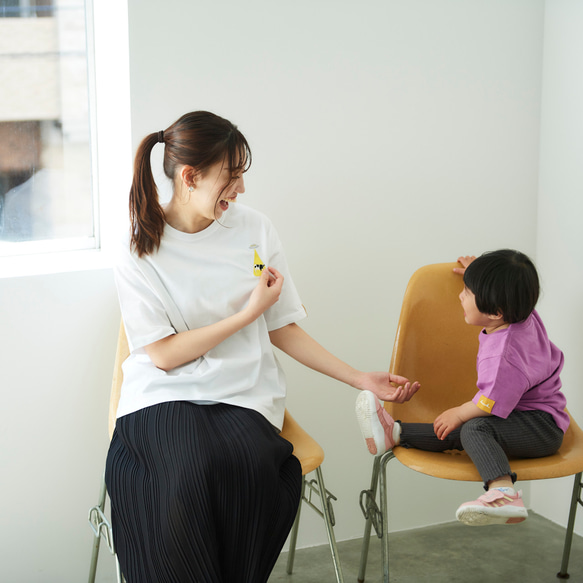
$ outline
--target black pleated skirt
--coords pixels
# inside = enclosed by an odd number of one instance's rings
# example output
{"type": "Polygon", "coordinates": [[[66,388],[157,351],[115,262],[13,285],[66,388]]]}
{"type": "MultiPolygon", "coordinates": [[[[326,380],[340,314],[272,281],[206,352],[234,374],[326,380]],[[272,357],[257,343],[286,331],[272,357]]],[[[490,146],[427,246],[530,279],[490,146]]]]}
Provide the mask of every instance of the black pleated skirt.
{"type": "Polygon", "coordinates": [[[301,487],[301,466],[292,453],[292,445],[280,437],[268,421],[257,412],[224,404],[198,405],[186,402],[169,402],[146,408],[118,419],[107,458],[106,482],[111,501],[114,541],[123,573],[129,583],[261,583],[267,580],[294,521],[299,502],[301,487]]]}

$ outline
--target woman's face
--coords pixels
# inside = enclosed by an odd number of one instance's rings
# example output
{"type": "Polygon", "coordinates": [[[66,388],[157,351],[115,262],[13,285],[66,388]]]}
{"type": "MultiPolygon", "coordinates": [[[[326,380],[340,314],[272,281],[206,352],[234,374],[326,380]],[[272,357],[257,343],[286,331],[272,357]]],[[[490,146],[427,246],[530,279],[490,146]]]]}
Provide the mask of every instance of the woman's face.
{"type": "Polygon", "coordinates": [[[200,173],[195,175],[191,184],[195,188],[190,193],[190,201],[201,216],[212,221],[219,219],[228,209],[230,204],[237,200],[237,195],[245,192],[244,181],[242,171],[234,176],[229,168],[222,161],[213,165],[202,174],[200,173]]]}

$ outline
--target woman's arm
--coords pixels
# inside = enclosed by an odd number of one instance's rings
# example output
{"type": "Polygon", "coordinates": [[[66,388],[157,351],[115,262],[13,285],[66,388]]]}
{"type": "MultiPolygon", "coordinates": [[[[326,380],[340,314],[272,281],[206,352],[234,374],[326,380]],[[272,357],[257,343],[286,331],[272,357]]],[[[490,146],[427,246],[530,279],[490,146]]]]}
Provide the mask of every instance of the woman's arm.
{"type": "Polygon", "coordinates": [[[366,373],[355,369],[332,354],[318,343],[297,324],[291,324],[270,332],[270,336],[272,344],[302,364],[316,371],[361,390],[369,390],[375,393],[380,400],[403,402],[410,399],[420,386],[417,382],[411,383],[404,377],[383,372],[366,373]],[[392,382],[401,386],[396,387],[392,382]]]}
{"type": "Polygon", "coordinates": [[[263,312],[278,301],[283,283],[283,276],[273,268],[265,268],[255,289],[252,293],[247,306],[239,312],[211,325],[171,335],[146,346],[145,350],[152,361],[158,368],[167,371],[197,359],[229,337],[257,319],[263,312]]]}

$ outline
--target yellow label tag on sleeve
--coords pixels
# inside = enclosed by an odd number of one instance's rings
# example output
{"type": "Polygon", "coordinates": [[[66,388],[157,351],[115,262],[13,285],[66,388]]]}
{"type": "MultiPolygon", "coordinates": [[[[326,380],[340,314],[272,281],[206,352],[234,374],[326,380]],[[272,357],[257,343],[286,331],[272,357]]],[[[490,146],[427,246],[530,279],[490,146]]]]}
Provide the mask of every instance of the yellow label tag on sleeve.
{"type": "Polygon", "coordinates": [[[478,408],[486,412],[491,413],[494,405],[495,401],[484,396],[481,396],[477,404],[478,408]]]}

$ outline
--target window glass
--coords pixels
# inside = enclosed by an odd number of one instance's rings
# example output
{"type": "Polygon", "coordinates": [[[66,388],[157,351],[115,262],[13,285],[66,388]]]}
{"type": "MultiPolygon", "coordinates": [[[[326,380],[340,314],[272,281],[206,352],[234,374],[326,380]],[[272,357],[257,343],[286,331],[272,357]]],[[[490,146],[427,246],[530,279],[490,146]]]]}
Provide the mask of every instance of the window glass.
{"type": "Polygon", "coordinates": [[[86,20],[85,0],[0,0],[0,255],[5,243],[24,242],[63,239],[75,240],[75,247],[95,246],[94,207],[92,196],[91,138],[90,133],[86,20]]]}

